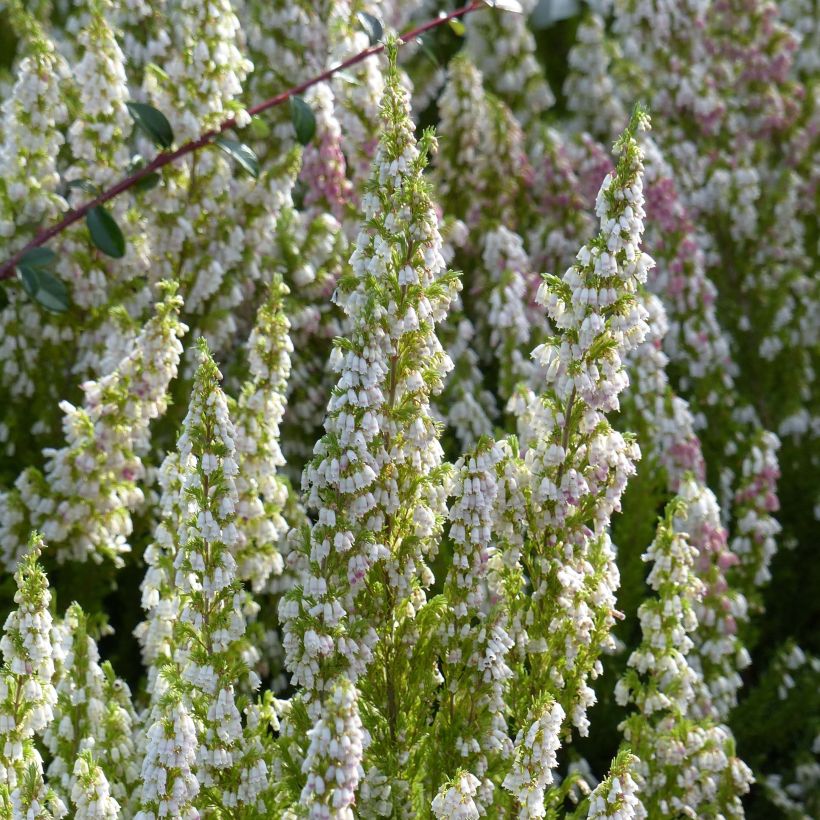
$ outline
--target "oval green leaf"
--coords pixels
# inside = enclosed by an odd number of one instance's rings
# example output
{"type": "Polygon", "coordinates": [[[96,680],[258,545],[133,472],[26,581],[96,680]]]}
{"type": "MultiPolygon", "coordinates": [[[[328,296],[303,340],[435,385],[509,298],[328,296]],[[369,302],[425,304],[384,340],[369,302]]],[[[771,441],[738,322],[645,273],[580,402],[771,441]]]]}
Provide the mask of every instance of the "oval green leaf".
{"type": "Polygon", "coordinates": [[[371,46],[381,41],[383,37],[383,27],[381,21],[374,16],[368,13],[360,11],[356,14],[361,27],[367,35],[371,46]]]}
{"type": "Polygon", "coordinates": [[[86,216],[86,221],[92,241],[100,251],[113,258],[121,258],[125,253],[125,239],[119,227],[113,217],[101,206],[96,206],[90,210],[86,216]]]}
{"type": "Polygon", "coordinates": [[[150,190],[156,187],[160,181],[160,176],[158,173],[152,172],[143,177],[135,183],[133,187],[135,191],[141,192],[150,190]]]}
{"type": "Polygon", "coordinates": [[[173,143],[173,132],[170,124],[165,115],[155,108],[144,103],[128,102],[126,105],[130,114],[137,126],[141,128],[156,144],[165,149],[170,148],[173,143]]]}
{"type": "Polygon", "coordinates": [[[18,274],[24,289],[30,296],[47,310],[56,313],[65,312],[69,306],[69,300],[68,291],[65,284],[48,271],[41,268],[32,267],[21,263],[17,268],[18,274]]]}
{"type": "Polygon", "coordinates": [[[459,37],[464,37],[466,32],[466,28],[464,24],[460,19],[453,19],[449,20],[449,26],[454,33],[459,37]]]}
{"type": "Polygon", "coordinates": [[[66,187],[69,189],[79,189],[87,193],[95,196],[99,195],[100,191],[98,187],[92,181],[85,179],[76,179],[68,182],[66,187]]]}
{"type": "Polygon", "coordinates": [[[233,159],[249,174],[254,178],[258,178],[260,169],[258,158],[250,147],[236,140],[219,137],[215,140],[215,144],[233,159]]]}
{"type": "Polygon", "coordinates": [[[297,139],[303,146],[308,144],[314,136],[316,129],[316,123],[315,116],[310,106],[303,98],[297,96],[290,99],[292,122],[295,130],[297,139]]]}
{"type": "Polygon", "coordinates": [[[20,259],[20,264],[23,265],[36,268],[43,268],[51,266],[56,261],[57,255],[54,251],[46,247],[38,247],[25,252],[20,259]]]}

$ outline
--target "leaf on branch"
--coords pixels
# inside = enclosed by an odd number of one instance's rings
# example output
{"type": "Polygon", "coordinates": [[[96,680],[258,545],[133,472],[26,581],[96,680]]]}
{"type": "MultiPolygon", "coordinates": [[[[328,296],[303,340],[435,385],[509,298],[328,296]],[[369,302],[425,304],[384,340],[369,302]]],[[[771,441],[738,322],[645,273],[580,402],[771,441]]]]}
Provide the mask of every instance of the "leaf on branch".
{"type": "Polygon", "coordinates": [[[297,140],[304,146],[308,144],[314,136],[316,129],[316,122],[314,113],[308,103],[301,97],[295,96],[290,99],[292,121],[296,134],[297,140]]]}
{"type": "Polygon", "coordinates": [[[101,206],[96,206],[90,210],[86,216],[86,221],[93,244],[101,251],[112,258],[122,258],[125,253],[125,239],[119,227],[113,217],[101,206]]]}
{"type": "Polygon", "coordinates": [[[217,137],[215,141],[216,145],[233,159],[250,175],[255,179],[259,177],[260,169],[258,158],[252,149],[239,141],[222,137],[217,137]]]}
{"type": "Polygon", "coordinates": [[[138,180],[133,186],[133,190],[141,192],[151,190],[159,184],[161,178],[158,173],[153,172],[138,180]]]}
{"type": "Polygon", "coordinates": [[[81,190],[91,195],[95,196],[99,195],[100,191],[99,187],[89,180],[85,179],[75,179],[66,183],[66,188],[70,190],[76,188],[81,190]]]}
{"type": "Polygon", "coordinates": [[[45,248],[36,248],[24,255],[17,267],[18,276],[24,289],[30,296],[47,310],[56,313],[65,312],[69,306],[69,295],[65,284],[44,267],[53,264],[57,254],[45,248]]]}
{"type": "Polygon", "coordinates": [[[459,37],[464,37],[466,32],[466,28],[463,22],[458,19],[454,18],[450,20],[449,19],[448,24],[452,31],[459,37]]]}
{"type": "Polygon", "coordinates": [[[380,20],[374,16],[365,12],[361,11],[356,14],[362,29],[367,35],[371,46],[380,42],[383,37],[383,26],[380,20]]]}
{"type": "Polygon", "coordinates": [[[165,149],[170,148],[174,140],[172,128],[164,114],[152,106],[143,103],[129,102],[126,105],[130,114],[137,126],[143,130],[156,144],[165,149]]]}
{"type": "Polygon", "coordinates": [[[46,247],[38,247],[30,250],[23,254],[20,260],[19,264],[37,268],[47,268],[51,266],[56,262],[57,254],[52,250],[46,247]]]}

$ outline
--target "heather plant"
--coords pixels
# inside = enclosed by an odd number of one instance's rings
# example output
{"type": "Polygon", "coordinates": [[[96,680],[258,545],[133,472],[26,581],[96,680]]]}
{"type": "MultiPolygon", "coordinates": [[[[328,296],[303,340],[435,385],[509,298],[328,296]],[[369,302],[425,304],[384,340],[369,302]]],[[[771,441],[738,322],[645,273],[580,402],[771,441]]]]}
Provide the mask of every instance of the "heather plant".
{"type": "Polygon", "coordinates": [[[814,818],[819,810],[820,764],[817,526],[819,499],[817,224],[818,8],[806,0],[616,0],[603,2],[323,0],[88,0],[25,3],[0,3],[0,522],[0,653],[0,820],[350,818],[814,818]]]}

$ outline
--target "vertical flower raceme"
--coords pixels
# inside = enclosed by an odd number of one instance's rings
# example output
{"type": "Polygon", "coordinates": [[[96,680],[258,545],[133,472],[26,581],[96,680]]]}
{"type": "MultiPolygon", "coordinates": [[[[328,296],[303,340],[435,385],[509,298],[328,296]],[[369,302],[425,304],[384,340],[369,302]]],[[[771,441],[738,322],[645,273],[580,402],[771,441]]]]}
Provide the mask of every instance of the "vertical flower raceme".
{"type": "Polygon", "coordinates": [[[334,338],[342,333],[339,311],[330,299],[339,277],[346,266],[347,240],[335,218],[325,212],[309,220],[304,213],[292,208],[285,208],[277,220],[273,243],[275,258],[272,267],[290,290],[288,302],[289,333],[294,349],[291,355],[291,371],[287,388],[287,405],[282,424],[282,449],[287,460],[290,480],[298,480],[304,463],[310,459],[314,445],[321,432],[325,409],[333,384],[333,374],[326,366],[334,338]]]}
{"type": "Polygon", "coordinates": [[[446,204],[449,213],[459,218],[466,219],[472,202],[477,197],[482,197],[488,181],[481,172],[482,132],[486,125],[488,114],[482,75],[467,56],[459,54],[448,64],[447,81],[438,103],[440,114],[440,151],[435,165],[439,195],[446,204]]]}
{"type": "Polygon", "coordinates": [[[234,687],[249,671],[244,643],[245,621],[242,610],[242,595],[233,554],[237,540],[236,509],[238,499],[235,483],[237,468],[234,427],[228,415],[227,400],[219,385],[220,374],[203,340],[189,408],[178,443],[180,494],[175,553],[173,557],[173,589],[178,598],[178,613],[170,640],[171,657],[163,662],[151,712],[146,755],[143,765],[142,816],[147,817],[174,792],[162,771],[175,767],[166,738],[181,733],[180,763],[180,812],[223,806],[256,809],[265,778],[265,767],[258,737],[244,729],[234,687]]]}
{"type": "Polygon", "coordinates": [[[167,19],[170,25],[169,34],[174,47],[162,67],[167,79],[156,72],[151,75],[151,89],[161,109],[174,113],[174,132],[179,141],[197,138],[203,131],[219,125],[223,120],[242,111],[238,99],[242,91],[242,84],[253,65],[242,54],[236,39],[240,25],[229,0],[207,0],[201,4],[189,0],[169,0],[166,6],[167,19]]]}
{"type": "MultiPolygon", "coordinates": [[[[125,256],[115,261],[103,254],[90,242],[87,226],[79,223],[61,234],[55,271],[70,285],[72,304],[81,309],[82,320],[78,330],[70,374],[82,378],[99,378],[109,371],[108,362],[124,355],[133,344],[138,323],[150,306],[151,299],[149,251],[144,219],[131,197],[118,197],[105,206],[122,230],[125,240],[125,256]]],[[[126,106],[131,96],[126,76],[125,59],[111,21],[114,4],[109,0],[88,0],[76,14],[85,21],[78,37],[78,58],[72,69],[72,78],[76,86],[77,102],[72,108],[73,121],[67,132],[67,151],[71,158],[63,173],[70,203],[74,208],[89,198],[89,194],[110,186],[119,180],[131,161],[130,139],[134,124],[126,106]]]]}
{"type": "Polygon", "coordinates": [[[12,21],[21,36],[23,58],[17,68],[17,79],[11,93],[3,102],[3,123],[0,165],[2,172],[0,187],[0,235],[14,247],[24,245],[25,232],[21,229],[28,225],[36,225],[54,218],[67,208],[65,201],[57,192],[59,181],[57,158],[65,139],[62,127],[66,123],[68,112],[63,92],[69,73],[67,64],[32,14],[26,10],[21,0],[13,0],[8,5],[12,21]]]}
{"type": "Polygon", "coordinates": [[[509,407],[520,416],[530,497],[527,512],[527,536],[521,559],[532,590],[531,597],[520,599],[522,622],[527,632],[527,673],[515,685],[524,687],[520,699],[521,723],[534,724],[528,710],[539,703],[532,693],[549,693],[583,735],[588,731],[587,709],[595,700],[588,681],[601,673],[600,652],[611,640],[609,633],[615,617],[614,593],[620,581],[607,529],[639,454],[636,443],[611,429],[604,415],[619,407],[618,395],[628,383],[623,358],[647,334],[646,315],[635,295],[653,261],[639,249],[643,225],[642,156],[635,133],[649,125],[646,115],[638,109],[615,149],[620,155],[616,170],[604,180],[596,203],[602,231],[579,252],[576,262],[562,278],[547,276],[539,292],[539,301],[546,306],[557,333],[532,353],[546,372],[547,391],[542,399],[526,393],[514,396],[509,407]]]}
{"type": "Polygon", "coordinates": [[[54,648],[52,642],[52,620],[49,608],[51,597],[47,578],[38,561],[43,547],[42,537],[33,534],[26,553],[19,561],[15,575],[17,590],[13,599],[18,607],[7,616],[0,646],[3,656],[3,667],[0,673],[0,809],[4,818],[18,817],[59,818],[65,815],[66,809],[62,800],[44,783],[42,758],[34,742],[34,736],[44,731],[52,721],[56,695],[52,680],[54,673],[54,648]]]}
{"type": "Polygon", "coordinates": [[[276,596],[292,584],[292,568],[286,569],[283,554],[287,552],[286,536],[289,526],[284,516],[294,493],[288,482],[279,474],[285,462],[280,446],[280,426],[284,412],[293,348],[289,333],[290,323],[285,314],[288,288],[275,274],[267,298],[258,311],[255,325],[248,341],[247,351],[249,371],[231,413],[235,421],[237,457],[239,468],[236,478],[237,502],[237,539],[234,549],[239,579],[250,584],[253,596],[248,596],[246,614],[249,619],[250,638],[259,656],[259,670],[277,676],[283,673],[280,639],[276,614],[276,596]]]}
{"type": "Polygon", "coordinates": [[[508,400],[519,383],[531,383],[534,377],[533,364],[527,355],[534,343],[542,341],[547,334],[543,314],[535,311],[534,297],[538,287],[521,237],[501,225],[486,233],[482,255],[489,305],[487,316],[490,346],[495,356],[498,372],[498,394],[503,401],[508,400]]]}
{"type": "Polygon", "coordinates": [[[186,330],[177,317],[182,303],[172,286],[166,286],[164,299],[155,306],[155,314],[145,325],[133,347],[112,372],[98,380],[81,385],[86,397],[82,408],[63,402],[65,447],[43,451],[47,459],[43,473],[32,467],[21,474],[12,489],[0,495],[0,536],[3,542],[3,559],[11,567],[24,550],[24,533],[39,526],[50,540],[59,560],[101,561],[106,558],[122,565],[122,554],[131,550],[127,542],[132,527],[131,513],[144,497],[137,484],[145,471],[140,456],[148,450],[148,430],[150,422],[165,413],[169,383],[175,377],[182,348],[179,339],[186,330]]]}
{"type": "MultiPolygon", "coordinates": [[[[532,208],[533,212],[526,238],[534,269],[552,272],[565,270],[574,263],[578,248],[592,238],[595,229],[593,215],[589,213],[583,187],[566,138],[554,128],[544,128],[530,150],[533,172],[532,193],[534,201],[532,208]]],[[[602,175],[608,173],[609,167],[598,176],[598,186],[602,175]]]]}
{"type": "Polygon", "coordinates": [[[309,217],[328,212],[333,215],[340,224],[344,224],[349,214],[352,196],[352,184],[346,175],[346,162],[341,147],[341,127],[334,114],[334,96],[329,84],[320,84],[312,88],[307,98],[316,118],[316,144],[310,143],[304,149],[301,179],[306,187],[304,202],[309,217]]]}
{"type": "Polygon", "coordinates": [[[126,140],[134,124],[125,106],[129,96],[125,67],[125,59],[108,18],[113,3],[109,0],[92,0],[88,2],[90,18],[78,37],[82,56],[72,70],[80,98],[82,117],[74,121],[68,129],[68,146],[72,155],[71,178],[86,179],[98,186],[106,186],[115,182],[130,159],[126,140]]]}
{"type": "Polygon", "coordinates": [[[589,798],[589,812],[586,820],[646,820],[646,810],[641,802],[638,786],[632,777],[636,767],[640,762],[627,748],[618,753],[606,777],[595,788],[589,798]]]}
{"type": "Polygon", "coordinates": [[[293,347],[288,334],[290,324],[285,314],[285,299],[290,291],[278,276],[271,284],[269,296],[257,313],[257,320],[248,342],[249,377],[243,384],[234,412],[239,470],[236,477],[238,538],[236,550],[239,578],[251,582],[254,592],[261,592],[269,578],[282,573],[282,559],[277,546],[288,528],[281,514],[287,500],[287,488],[276,474],[284,462],[279,442],[293,347]]]}
{"type": "Polygon", "coordinates": [[[547,699],[544,703],[532,708],[531,715],[536,719],[530,724],[525,724],[519,731],[515,740],[515,755],[510,769],[502,784],[515,798],[519,807],[518,816],[521,820],[546,817],[545,790],[554,780],[554,771],[557,766],[557,752],[560,747],[560,739],[565,712],[559,703],[547,699]]]}
{"type": "Polygon", "coordinates": [[[693,645],[690,635],[696,627],[695,603],[703,594],[703,585],[693,571],[697,552],[674,519],[686,514],[684,503],[679,497],[668,505],[666,515],[659,524],[657,535],[643,559],[654,562],[647,580],[658,597],[644,601],[639,610],[643,642],[629,657],[629,669],[616,688],[616,698],[621,705],[633,702],[638,709],[621,724],[626,742],[641,759],[638,776],[643,802],[649,816],[686,813],[720,812],[724,817],[743,818],[740,796],[748,790],[752,772],[734,755],[734,740],[726,727],[706,719],[691,718],[690,711],[702,681],[686,658],[693,645]]]}
{"type": "MultiPolygon", "coordinates": [[[[423,706],[423,694],[435,686],[432,665],[412,664],[413,646],[428,645],[429,636],[419,634],[415,618],[425,603],[425,590],[433,579],[426,564],[441,531],[444,509],[442,454],[429,405],[431,393],[440,390],[450,363],[434,333],[457,289],[457,279],[445,273],[437,221],[422,174],[433,139],[428,132],[417,146],[408,114],[408,100],[395,65],[396,46],[389,45],[390,64],[381,114],[383,130],[364,204],[365,221],[351,260],[352,274],[341,279],[336,298],[348,315],[348,338],[337,341],[330,363],[340,375],[328,406],[326,430],[304,475],[308,506],[318,512],[308,543],[310,565],[301,587],[283,599],[280,609],[284,621],[287,662],[310,715],[319,720],[327,710],[323,703],[344,678],[358,685],[365,728],[371,736],[370,767],[386,768],[396,812],[400,809],[403,766],[420,726],[405,723],[405,714],[423,706]]],[[[333,788],[322,801],[348,800],[333,788]]],[[[324,780],[327,772],[307,772],[324,780]]]]}
{"type": "Polygon", "coordinates": [[[686,474],[690,473],[702,484],[706,478],[706,467],[700,441],[695,431],[695,422],[688,403],[675,394],[671,388],[666,370],[669,360],[661,348],[669,325],[660,299],[642,289],[639,300],[649,319],[649,332],[643,342],[631,351],[629,359],[631,388],[623,411],[632,424],[645,432],[644,446],[648,447],[650,457],[664,469],[667,489],[673,493],[677,491],[686,474]]]}
{"type": "Polygon", "coordinates": [[[528,16],[535,6],[535,0],[525,0],[521,3],[524,13],[508,13],[503,10],[484,10],[479,14],[470,15],[466,20],[467,38],[467,47],[471,56],[490,84],[492,89],[508,104],[523,126],[527,126],[538,118],[554,104],[555,99],[535,55],[535,42],[527,23],[528,16]]]}
{"type": "Polygon", "coordinates": [[[693,476],[687,476],[680,485],[678,492],[685,505],[685,515],[676,520],[676,527],[685,532],[698,553],[695,569],[703,583],[703,595],[695,604],[697,626],[691,635],[694,645],[689,657],[690,663],[698,672],[702,686],[692,707],[692,714],[721,721],[727,720],[731,709],[737,705],[737,693],[742,684],[739,672],[749,665],[751,659],[738,634],[739,628],[748,618],[748,606],[744,594],[728,585],[727,578],[732,578],[732,569],[738,562],[738,556],[729,549],[727,533],[720,520],[720,511],[714,494],[693,476]]]}
{"type": "Polygon", "coordinates": [[[731,550],[739,558],[739,563],[733,574],[733,580],[756,607],[760,606],[760,594],[756,590],[771,579],[770,564],[776,550],[776,537],[782,528],[772,514],[780,508],[776,490],[780,472],[776,455],[781,443],[773,433],[761,430],[757,437],[750,442],[749,450],[743,461],[734,500],[733,513],[736,528],[731,540],[731,550]]]}
{"type": "Polygon", "coordinates": [[[146,548],[143,557],[147,567],[141,586],[141,605],[146,614],[145,619],[135,628],[134,633],[140,643],[143,662],[147,669],[147,692],[155,697],[162,693],[155,688],[161,660],[172,655],[174,625],[179,616],[179,594],[174,585],[174,562],[178,551],[180,522],[183,514],[183,491],[178,452],[174,450],[167,453],[158,471],[157,479],[160,490],[158,509],[160,519],[154,531],[154,538],[146,548]]]}
{"type": "Polygon", "coordinates": [[[747,602],[743,593],[729,586],[728,579],[739,559],[729,547],[717,500],[706,484],[706,467],[700,441],[695,431],[693,415],[687,402],[672,392],[666,373],[667,359],[661,348],[667,324],[663,306],[656,297],[643,291],[641,299],[650,317],[650,332],[644,342],[631,353],[632,389],[628,397],[627,419],[633,407],[639,418],[629,420],[645,432],[649,463],[663,467],[667,491],[679,494],[686,504],[686,515],[675,519],[697,551],[696,572],[704,587],[703,598],[696,603],[698,626],[691,636],[694,644],[689,660],[700,676],[697,696],[692,706],[693,714],[724,720],[737,701],[737,692],[741,684],[739,671],[749,663],[749,656],[738,635],[739,624],[748,619],[747,602]]]}
{"type": "Polygon", "coordinates": [[[122,681],[111,680],[100,664],[96,642],[89,634],[88,617],[75,602],[55,632],[63,641],[55,679],[57,697],[53,721],[43,736],[51,756],[47,771],[49,783],[67,804],[71,801],[79,811],[78,800],[86,800],[92,788],[99,788],[113,800],[118,797],[124,810],[135,787],[138,771],[133,743],[130,736],[133,720],[133,709],[129,701],[122,703],[112,696],[114,689],[127,698],[127,689],[122,681]],[[111,728],[124,732],[116,741],[111,735],[111,728]],[[81,765],[79,757],[87,753],[85,763],[81,765]]]}
{"type": "Polygon", "coordinates": [[[140,809],[134,820],[155,820],[163,816],[178,817],[184,820],[199,820],[200,814],[193,804],[200,788],[194,770],[197,752],[197,732],[189,711],[185,706],[179,693],[172,689],[164,696],[161,707],[146,730],[146,748],[141,771],[140,809]]]}
{"type": "MultiPolygon", "coordinates": [[[[529,185],[531,173],[526,154],[522,128],[507,106],[485,90],[483,76],[467,56],[459,54],[448,64],[448,79],[439,101],[440,118],[441,151],[436,164],[436,181],[442,202],[448,214],[464,220],[473,233],[487,220],[489,214],[513,230],[523,218],[522,197],[529,185]]],[[[481,251],[480,238],[477,234],[470,239],[477,257],[481,251]]]]}
{"type": "Polygon", "coordinates": [[[355,802],[355,792],[363,773],[361,764],[364,736],[356,702],[357,698],[356,687],[345,678],[340,678],[324,701],[322,717],[308,733],[309,747],[302,768],[308,777],[300,797],[300,807],[307,810],[308,818],[333,818],[337,820],[352,820],[355,816],[351,807],[355,802]]]}
{"type": "MultiPolygon", "coordinates": [[[[452,432],[461,449],[468,449],[476,445],[482,436],[491,436],[493,432],[493,422],[498,412],[495,396],[485,387],[478,357],[473,343],[477,335],[473,324],[461,311],[455,310],[449,314],[441,333],[442,342],[446,343],[448,355],[453,363],[453,369],[449,375],[444,388],[435,403],[441,417],[452,432]]],[[[460,300],[455,300],[454,305],[460,304],[460,300]]]]}
{"type": "Polygon", "coordinates": [[[452,780],[442,785],[431,806],[433,813],[438,820],[479,820],[481,814],[475,800],[476,793],[479,785],[478,779],[468,772],[459,771],[454,776],[452,780]]]}
{"type": "Polygon", "coordinates": [[[590,793],[587,820],[645,820],[647,813],[641,801],[637,785],[632,776],[639,760],[627,750],[622,750],[616,757],[606,778],[590,793]]]}
{"type": "Polygon", "coordinates": [[[450,773],[454,780],[436,798],[441,806],[453,801],[462,786],[476,781],[469,798],[486,813],[492,810],[494,785],[491,774],[498,756],[508,756],[512,748],[507,733],[504,688],[512,673],[506,662],[506,655],[513,643],[506,631],[508,614],[501,599],[494,603],[488,595],[489,569],[495,548],[492,540],[498,503],[498,473],[508,452],[506,447],[483,438],[478,445],[455,464],[449,535],[453,545],[452,563],[444,585],[444,595],[448,608],[439,628],[442,634],[440,704],[431,730],[439,763],[434,767],[435,777],[443,779],[450,773]],[[463,770],[461,780],[456,768],[463,770]]]}
{"type": "Polygon", "coordinates": [[[115,820],[120,817],[120,805],[110,793],[109,785],[101,767],[95,763],[90,750],[85,750],[77,757],[73,772],[73,784],[71,794],[71,800],[75,808],[74,817],[78,820],[115,820]]]}
{"type": "Polygon", "coordinates": [[[611,75],[610,64],[613,56],[617,59],[617,53],[611,53],[618,46],[607,40],[604,21],[601,15],[592,10],[584,15],[577,29],[576,41],[568,55],[569,70],[563,89],[568,108],[575,116],[577,127],[587,130],[597,138],[607,141],[623,129],[626,122],[626,113],[611,75]]]}

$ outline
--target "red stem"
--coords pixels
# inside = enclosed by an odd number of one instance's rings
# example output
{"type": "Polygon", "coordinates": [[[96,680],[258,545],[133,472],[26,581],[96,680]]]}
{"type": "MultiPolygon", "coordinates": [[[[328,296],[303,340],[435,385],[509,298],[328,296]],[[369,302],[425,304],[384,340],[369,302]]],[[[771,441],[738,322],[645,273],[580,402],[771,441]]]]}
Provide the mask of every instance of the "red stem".
{"type": "MultiPolygon", "coordinates": [[[[148,175],[186,155],[207,146],[215,137],[236,126],[236,117],[231,117],[215,128],[188,142],[171,152],[161,152],[151,162],[86,203],[68,212],[62,220],[50,227],[37,233],[32,240],[0,266],[0,280],[12,277],[16,266],[26,252],[42,245],[82,218],[93,208],[103,204],[129,189],[148,175]]],[[[384,43],[372,45],[341,63],[302,83],[248,109],[248,114],[254,116],[283,103],[313,86],[330,78],[336,73],[359,63],[371,56],[381,53],[386,48],[384,43]]],[[[407,42],[453,19],[463,16],[486,5],[482,0],[475,0],[449,13],[433,19],[402,35],[401,40],[407,42]]]]}

